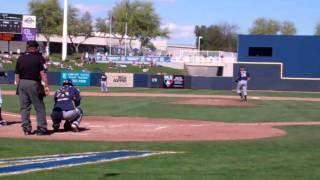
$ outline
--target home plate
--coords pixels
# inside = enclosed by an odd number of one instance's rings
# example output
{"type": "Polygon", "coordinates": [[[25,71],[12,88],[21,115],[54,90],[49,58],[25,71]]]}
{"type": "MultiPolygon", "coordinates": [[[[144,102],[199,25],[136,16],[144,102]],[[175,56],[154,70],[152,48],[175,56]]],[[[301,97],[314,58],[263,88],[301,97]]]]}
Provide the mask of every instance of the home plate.
{"type": "Polygon", "coordinates": [[[251,99],[256,99],[254,100],[262,99],[259,97],[251,97],[251,99]]]}

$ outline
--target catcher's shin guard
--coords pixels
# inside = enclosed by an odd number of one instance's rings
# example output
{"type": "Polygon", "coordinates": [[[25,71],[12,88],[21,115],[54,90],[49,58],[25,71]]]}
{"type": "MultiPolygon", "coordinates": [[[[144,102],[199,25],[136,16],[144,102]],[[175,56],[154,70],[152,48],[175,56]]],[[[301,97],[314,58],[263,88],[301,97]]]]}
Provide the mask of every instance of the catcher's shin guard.
{"type": "Polygon", "coordinates": [[[53,126],[52,124],[54,130],[57,131],[59,129],[61,121],[63,117],[62,110],[59,108],[54,108],[51,114],[51,118],[53,122],[53,126]]]}

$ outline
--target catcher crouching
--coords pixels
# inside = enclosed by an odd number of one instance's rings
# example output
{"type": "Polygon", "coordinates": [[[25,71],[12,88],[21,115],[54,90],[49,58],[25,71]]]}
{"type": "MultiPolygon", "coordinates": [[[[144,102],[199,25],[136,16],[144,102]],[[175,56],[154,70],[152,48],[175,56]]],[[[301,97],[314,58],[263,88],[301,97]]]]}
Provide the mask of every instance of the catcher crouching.
{"type": "Polygon", "coordinates": [[[79,132],[79,126],[83,115],[83,111],[80,107],[81,98],[79,90],[73,86],[72,80],[68,79],[63,82],[63,86],[56,91],[54,95],[54,105],[53,110],[51,114],[51,116],[53,123],[53,129],[55,132],[59,131],[61,120],[65,120],[64,126],[64,130],[66,131],[70,131],[79,132]]]}

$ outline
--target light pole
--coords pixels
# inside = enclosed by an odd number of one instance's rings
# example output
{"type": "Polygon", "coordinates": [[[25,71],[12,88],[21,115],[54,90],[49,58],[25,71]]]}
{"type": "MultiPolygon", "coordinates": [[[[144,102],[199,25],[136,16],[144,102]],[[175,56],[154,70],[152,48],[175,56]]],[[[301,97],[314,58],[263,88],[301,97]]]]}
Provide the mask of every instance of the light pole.
{"type": "Polygon", "coordinates": [[[62,45],[62,61],[65,61],[67,56],[67,35],[68,25],[67,21],[68,13],[68,0],[64,0],[64,6],[63,23],[63,28],[62,45]]]}
{"type": "Polygon", "coordinates": [[[125,59],[127,55],[127,35],[128,37],[127,33],[128,29],[128,25],[127,18],[128,14],[126,11],[125,17],[126,15],[125,19],[126,17],[125,26],[125,37],[124,35],[125,41],[125,59]]]}
{"type": "Polygon", "coordinates": [[[203,37],[202,36],[198,36],[198,56],[200,56],[200,42],[203,37]]]}
{"type": "Polygon", "coordinates": [[[110,11],[109,16],[110,16],[109,19],[110,17],[109,22],[109,54],[111,57],[112,53],[112,46],[111,41],[112,41],[111,37],[112,31],[112,20],[113,14],[112,16],[112,11],[110,11]]]}

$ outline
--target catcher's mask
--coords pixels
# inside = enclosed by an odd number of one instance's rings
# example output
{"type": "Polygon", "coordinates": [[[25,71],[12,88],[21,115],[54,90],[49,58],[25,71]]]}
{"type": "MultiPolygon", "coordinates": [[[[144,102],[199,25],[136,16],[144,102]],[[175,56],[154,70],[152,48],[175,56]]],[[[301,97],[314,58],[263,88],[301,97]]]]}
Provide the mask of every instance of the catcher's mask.
{"type": "Polygon", "coordinates": [[[73,86],[72,80],[71,79],[67,79],[63,81],[63,86],[73,86]]]}

